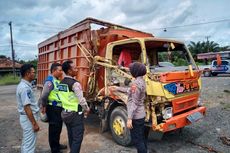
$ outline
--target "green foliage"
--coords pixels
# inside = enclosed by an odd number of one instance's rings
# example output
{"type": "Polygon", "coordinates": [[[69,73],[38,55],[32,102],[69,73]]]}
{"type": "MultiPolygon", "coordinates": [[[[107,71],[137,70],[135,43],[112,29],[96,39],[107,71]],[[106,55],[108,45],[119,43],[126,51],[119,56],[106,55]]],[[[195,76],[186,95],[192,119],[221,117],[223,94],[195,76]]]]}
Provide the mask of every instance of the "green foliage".
{"type": "Polygon", "coordinates": [[[176,66],[183,66],[188,64],[188,63],[185,59],[179,58],[172,63],[176,66]]]}
{"type": "Polygon", "coordinates": [[[183,66],[188,65],[188,63],[186,59],[186,55],[188,54],[182,54],[182,51],[172,51],[170,55],[169,56],[168,52],[160,52],[158,53],[159,59],[159,61],[165,61],[173,63],[176,66],[183,66]]]}
{"type": "Polygon", "coordinates": [[[18,84],[20,80],[20,77],[16,76],[15,79],[13,74],[7,74],[9,75],[0,76],[0,85],[7,85],[18,84]]]}
{"type": "Polygon", "coordinates": [[[37,70],[37,66],[38,60],[37,58],[35,59],[26,61],[22,60],[19,61],[19,63],[24,64],[30,64],[34,65],[35,69],[36,70],[37,70]]]}
{"type": "Polygon", "coordinates": [[[201,60],[198,60],[197,58],[197,54],[204,53],[212,52],[216,52],[228,50],[230,46],[226,46],[220,47],[219,44],[213,41],[206,41],[200,42],[202,41],[194,42],[192,40],[188,46],[189,49],[195,61],[201,63],[205,61],[201,60]]]}
{"type": "Polygon", "coordinates": [[[8,58],[4,55],[0,55],[0,58],[8,58]]]}
{"type": "Polygon", "coordinates": [[[205,65],[207,64],[203,61],[197,61],[196,64],[196,65],[200,66],[198,65],[205,65]]]}
{"type": "Polygon", "coordinates": [[[202,41],[194,42],[192,40],[188,46],[189,49],[193,56],[200,53],[215,52],[224,51],[222,50],[226,50],[230,47],[228,46],[220,47],[219,44],[213,41],[206,41],[200,42],[202,41]]]}

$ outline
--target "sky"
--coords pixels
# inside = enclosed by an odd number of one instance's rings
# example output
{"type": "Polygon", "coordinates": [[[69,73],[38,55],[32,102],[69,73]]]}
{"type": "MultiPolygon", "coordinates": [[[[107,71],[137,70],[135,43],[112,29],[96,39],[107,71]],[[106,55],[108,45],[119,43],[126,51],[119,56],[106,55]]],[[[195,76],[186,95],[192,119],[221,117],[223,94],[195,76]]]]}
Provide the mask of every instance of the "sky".
{"type": "Polygon", "coordinates": [[[12,22],[14,48],[17,60],[30,60],[36,58],[38,53],[37,44],[67,28],[88,17],[91,17],[129,27],[150,33],[157,37],[164,37],[184,41],[187,45],[191,41],[214,41],[222,46],[230,46],[230,13],[229,8],[230,4],[230,0],[145,0],[0,0],[0,55],[5,55],[11,58],[10,37],[10,29],[8,23],[12,22]]]}

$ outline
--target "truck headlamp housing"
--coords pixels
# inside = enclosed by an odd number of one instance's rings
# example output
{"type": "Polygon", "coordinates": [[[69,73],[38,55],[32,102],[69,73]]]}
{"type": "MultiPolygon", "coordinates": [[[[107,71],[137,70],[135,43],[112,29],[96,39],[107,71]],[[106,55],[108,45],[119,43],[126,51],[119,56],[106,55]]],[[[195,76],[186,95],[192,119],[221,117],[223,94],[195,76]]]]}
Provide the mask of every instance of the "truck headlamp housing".
{"type": "Polygon", "coordinates": [[[171,118],[173,116],[172,107],[169,107],[165,108],[162,112],[163,117],[165,120],[171,118]]]}

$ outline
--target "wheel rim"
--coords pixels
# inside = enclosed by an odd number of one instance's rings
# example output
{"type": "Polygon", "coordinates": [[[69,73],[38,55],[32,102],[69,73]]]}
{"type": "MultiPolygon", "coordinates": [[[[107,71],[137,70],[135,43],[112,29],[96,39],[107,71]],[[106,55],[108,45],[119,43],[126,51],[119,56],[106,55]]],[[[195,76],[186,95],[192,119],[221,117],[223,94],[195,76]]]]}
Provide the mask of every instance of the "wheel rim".
{"type": "Polygon", "coordinates": [[[210,74],[209,73],[211,72],[205,72],[205,76],[209,76],[210,74]]]}
{"type": "Polygon", "coordinates": [[[125,127],[125,121],[120,117],[118,116],[114,119],[113,124],[113,130],[116,135],[120,136],[124,135],[125,127]]]}

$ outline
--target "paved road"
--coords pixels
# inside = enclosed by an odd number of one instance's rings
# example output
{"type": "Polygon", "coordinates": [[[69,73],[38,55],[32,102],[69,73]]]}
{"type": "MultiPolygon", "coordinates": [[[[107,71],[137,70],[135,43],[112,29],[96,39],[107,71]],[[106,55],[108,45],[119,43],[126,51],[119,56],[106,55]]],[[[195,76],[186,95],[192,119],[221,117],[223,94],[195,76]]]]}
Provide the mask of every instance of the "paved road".
{"type": "MultiPolygon", "coordinates": [[[[230,77],[223,76],[223,77],[202,78],[203,82],[202,95],[203,100],[208,109],[206,118],[202,121],[190,126],[186,127],[180,132],[169,133],[165,135],[162,140],[153,140],[153,132],[150,136],[148,146],[150,150],[150,153],[206,153],[210,152],[225,153],[230,153],[230,147],[222,142],[220,138],[222,136],[230,137],[230,124],[229,120],[230,116],[230,77]]],[[[9,86],[0,86],[0,153],[12,153],[19,152],[21,140],[21,130],[19,125],[15,95],[16,85],[9,86]]],[[[102,133],[104,134],[99,133],[99,120],[95,115],[91,115],[85,122],[85,133],[81,151],[81,153],[135,153],[135,149],[132,147],[123,147],[116,144],[112,139],[110,132],[102,133]]],[[[49,152],[47,137],[47,124],[40,122],[41,130],[38,135],[37,152],[42,153],[49,152]]],[[[67,144],[66,129],[64,126],[62,133],[61,142],[67,144]]]]}

